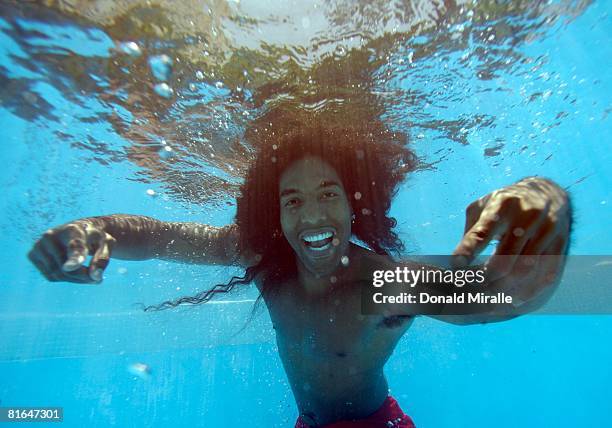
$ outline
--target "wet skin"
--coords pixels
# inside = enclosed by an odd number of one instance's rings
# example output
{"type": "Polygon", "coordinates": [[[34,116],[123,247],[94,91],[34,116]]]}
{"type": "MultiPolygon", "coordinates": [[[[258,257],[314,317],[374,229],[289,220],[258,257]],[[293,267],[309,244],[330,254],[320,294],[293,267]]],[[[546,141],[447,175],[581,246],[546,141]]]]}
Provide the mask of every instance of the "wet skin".
{"type": "MultiPolygon", "coordinates": [[[[279,189],[282,231],[296,254],[298,276],[279,287],[281,292],[265,299],[276,333],[279,353],[304,421],[314,426],[344,419],[362,418],[376,411],[387,396],[388,388],[382,369],[401,337],[411,324],[412,318],[398,312],[388,316],[361,316],[360,284],[365,281],[371,283],[373,269],[393,269],[397,264],[387,256],[381,256],[349,242],[351,234],[351,210],[349,199],[335,170],[321,159],[309,157],[292,164],[282,175],[279,189]]],[[[512,290],[531,308],[536,309],[549,298],[563,268],[563,257],[549,257],[565,253],[569,236],[570,214],[567,194],[554,183],[540,178],[529,178],[480,198],[468,207],[464,236],[455,251],[458,264],[469,263],[493,238],[502,237],[495,253],[511,255],[512,263],[500,263],[501,258],[495,255],[490,259],[493,275],[489,286],[492,292],[512,290]],[[517,255],[533,255],[534,261],[528,265],[518,262],[517,255]]],[[[117,258],[135,260],[157,258],[196,263],[230,265],[238,261],[245,266],[257,262],[253,254],[237,254],[238,231],[234,225],[219,228],[193,223],[169,223],[142,216],[113,215],[78,220],[49,230],[36,242],[28,257],[49,281],[100,282],[111,255],[117,258]],[[93,255],[90,266],[83,266],[87,254],[93,255]]],[[[475,316],[440,316],[435,318],[457,324],[501,321],[499,314],[492,313],[475,316]]]]}
{"type": "Polygon", "coordinates": [[[411,324],[408,318],[393,328],[386,327],[382,316],[361,316],[361,281],[372,281],[368,267],[380,269],[381,257],[350,243],[352,211],[342,183],[335,170],[319,158],[307,157],[291,165],[281,176],[279,192],[282,231],[296,254],[298,277],[293,281],[282,286],[273,301],[266,301],[275,328],[279,352],[303,420],[313,425],[325,424],[336,420],[363,418],[377,410],[387,397],[388,387],[383,372],[383,367],[401,336],[411,324]],[[326,232],[331,235],[326,250],[312,250],[303,237],[321,235],[326,232]]]}
{"type": "Polygon", "coordinates": [[[387,264],[381,257],[351,243],[346,253],[349,258],[349,267],[340,267],[327,276],[317,277],[316,288],[309,288],[301,278],[286,283],[272,301],[266,301],[275,330],[279,353],[289,380],[301,416],[304,421],[314,426],[339,420],[364,418],[377,410],[388,395],[388,387],[383,368],[399,340],[412,323],[412,317],[362,316],[361,311],[361,299],[360,282],[371,282],[371,271],[387,264]],[[336,277],[335,282],[330,281],[332,275],[336,277]]]}

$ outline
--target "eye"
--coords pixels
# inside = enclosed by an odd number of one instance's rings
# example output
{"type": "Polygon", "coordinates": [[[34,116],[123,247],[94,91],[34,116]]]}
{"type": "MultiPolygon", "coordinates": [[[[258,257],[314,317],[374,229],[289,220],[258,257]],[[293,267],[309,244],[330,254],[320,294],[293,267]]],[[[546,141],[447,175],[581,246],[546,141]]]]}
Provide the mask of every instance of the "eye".
{"type": "Polygon", "coordinates": [[[335,192],[331,191],[326,191],[328,192],[324,192],[322,196],[323,196],[324,199],[328,199],[333,198],[339,195],[335,192]]]}
{"type": "Polygon", "coordinates": [[[300,201],[298,198],[294,198],[287,200],[284,205],[286,207],[295,207],[299,205],[300,201]]]}

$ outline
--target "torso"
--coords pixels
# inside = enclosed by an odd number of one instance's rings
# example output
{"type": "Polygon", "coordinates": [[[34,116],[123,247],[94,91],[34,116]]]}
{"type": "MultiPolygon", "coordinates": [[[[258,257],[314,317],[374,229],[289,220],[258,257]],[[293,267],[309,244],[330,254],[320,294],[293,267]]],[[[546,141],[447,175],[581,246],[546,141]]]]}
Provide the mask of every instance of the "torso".
{"type": "Polygon", "coordinates": [[[303,421],[313,426],[321,425],[339,420],[364,418],[376,411],[387,397],[388,387],[383,371],[383,367],[401,337],[413,322],[411,317],[397,317],[387,318],[376,315],[365,316],[361,314],[361,281],[371,281],[371,276],[367,276],[368,269],[381,261],[379,256],[361,249],[355,264],[360,271],[353,270],[348,281],[340,281],[331,285],[329,291],[316,297],[308,297],[301,291],[297,280],[287,281],[273,298],[268,297],[266,301],[275,330],[279,353],[290,383],[303,421]]]}

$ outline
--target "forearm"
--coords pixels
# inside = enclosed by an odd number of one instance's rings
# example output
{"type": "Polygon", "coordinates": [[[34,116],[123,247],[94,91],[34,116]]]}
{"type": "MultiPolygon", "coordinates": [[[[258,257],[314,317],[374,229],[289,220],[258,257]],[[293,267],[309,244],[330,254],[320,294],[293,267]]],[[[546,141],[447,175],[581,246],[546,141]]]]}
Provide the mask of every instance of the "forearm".
{"type": "Polygon", "coordinates": [[[127,260],[142,260],[154,258],[158,258],[191,263],[218,264],[231,264],[236,261],[238,252],[237,232],[234,226],[216,227],[194,223],[164,222],[150,217],[133,215],[116,214],[105,216],[93,217],[80,220],[84,222],[88,222],[104,230],[116,239],[113,249],[112,257],[127,260]]]}

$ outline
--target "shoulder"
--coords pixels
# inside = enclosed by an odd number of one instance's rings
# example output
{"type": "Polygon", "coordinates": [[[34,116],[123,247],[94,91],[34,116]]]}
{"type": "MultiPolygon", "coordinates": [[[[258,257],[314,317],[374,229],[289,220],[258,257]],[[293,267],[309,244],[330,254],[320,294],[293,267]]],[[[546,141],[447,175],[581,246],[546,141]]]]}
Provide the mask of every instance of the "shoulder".
{"type": "Polygon", "coordinates": [[[357,245],[354,245],[353,254],[354,261],[359,265],[361,269],[370,272],[377,270],[389,270],[394,269],[398,266],[403,266],[411,262],[402,261],[398,261],[389,255],[376,253],[373,251],[357,245]]]}
{"type": "Polygon", "coordinates": [[[375,271],[382,270],[389,270],[394,269],[396,263],[390,256],[386,255],[378,254],[368,249],[352,243],[351,254],[349,261],[351,270],[351,277],[353,281],[362,281],[366,280],[371,281],[375,271]]]}

